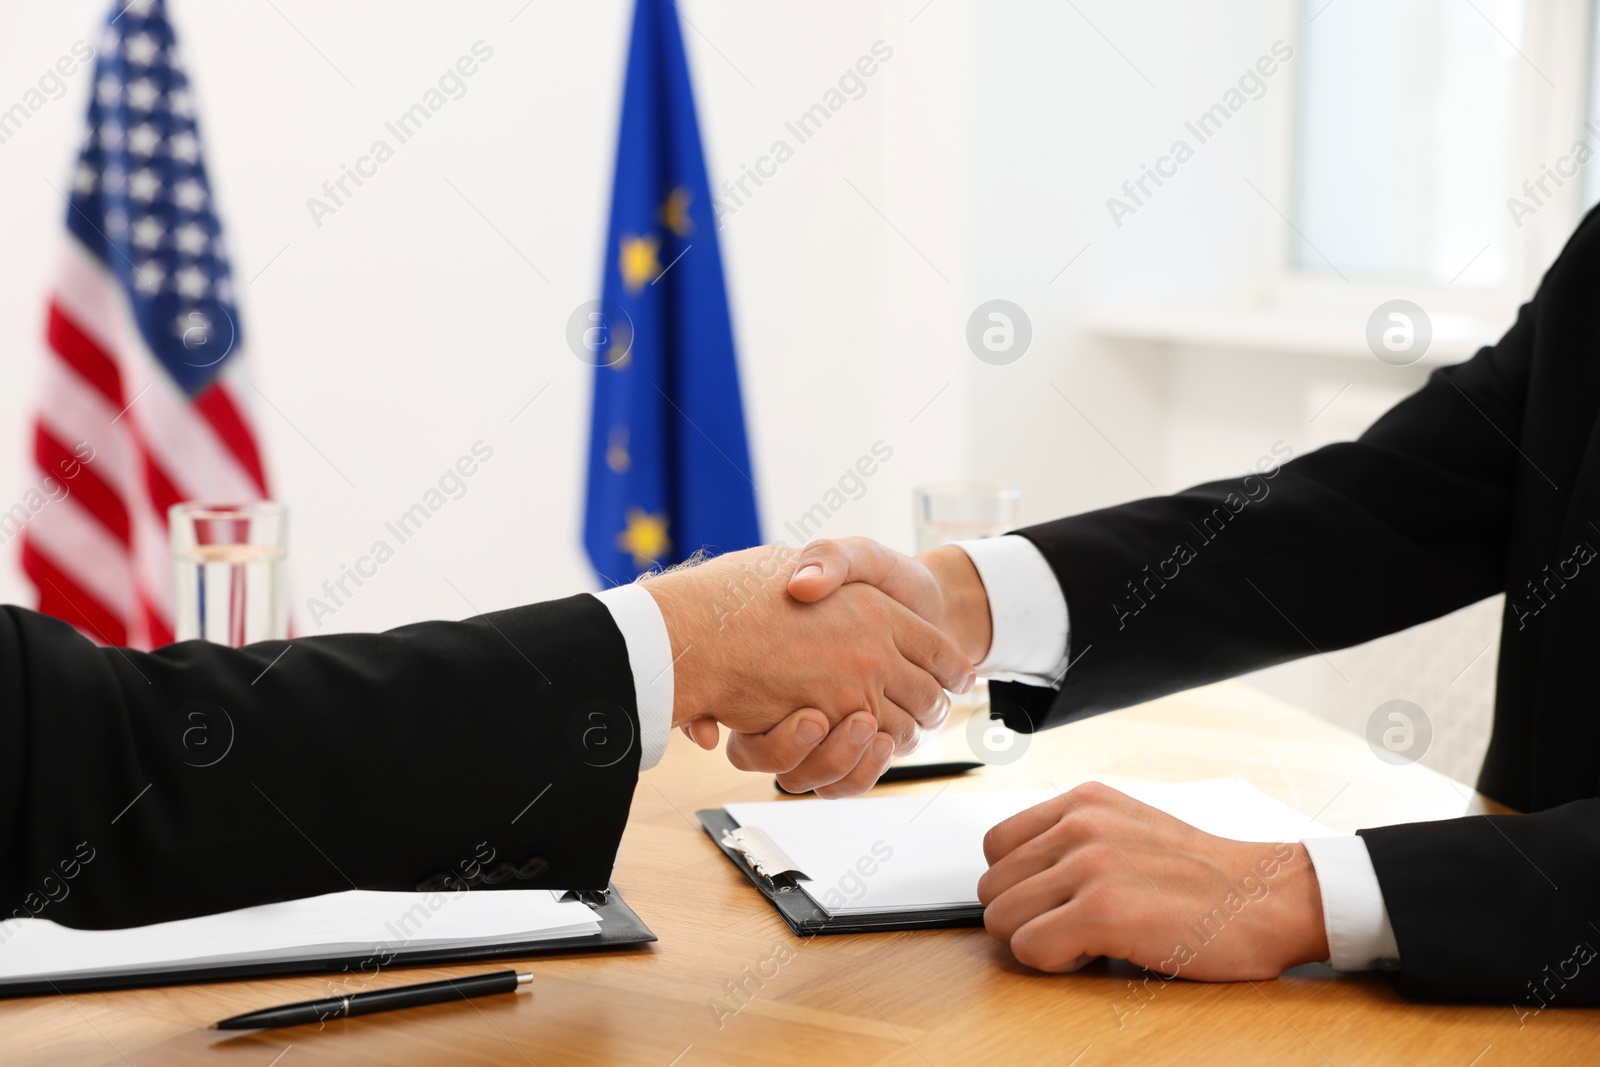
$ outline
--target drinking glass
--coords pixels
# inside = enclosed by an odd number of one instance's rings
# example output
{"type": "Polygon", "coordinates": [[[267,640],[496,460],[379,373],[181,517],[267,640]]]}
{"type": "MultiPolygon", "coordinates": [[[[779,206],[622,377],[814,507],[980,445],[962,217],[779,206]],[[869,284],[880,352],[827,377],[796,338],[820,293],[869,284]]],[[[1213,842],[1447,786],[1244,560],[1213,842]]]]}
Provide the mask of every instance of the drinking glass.
{"type": "Polygon", "coordinates": [[[953,482],[918,486],[913,489],[916,549],[919,553],[952,541],[975,539],[1003,534],[1016,527],[1021,491],[978,482],[953,482]]]}
{"type": "MultiPolygon", "coordinates": [[[[1021,491],[979,482],[953,482],[918,486],[913,489],[916,549],[919,553],[952,541],[976,539],[1004,534],[1016,527],[1021,491]]],[[[974,716],[983,714],[988,704],[987,683],[980,681],[968,694],[952,696],[951,722],[960,727],[974,716]]],[[[970,731],[966,734],[977,758],[988,763],[991,757],[976,744],[970,731]]]]}
{"type": "Polygon", "coordinates": [[[262,640],[286,640],[288,615],[286,590],[287,512],[283,504],[268,501],[236,503],[186,502],[173,505],[168,512],[176,590],[175,622],[176,640],[202,639],[235,648],[262,640]]]}

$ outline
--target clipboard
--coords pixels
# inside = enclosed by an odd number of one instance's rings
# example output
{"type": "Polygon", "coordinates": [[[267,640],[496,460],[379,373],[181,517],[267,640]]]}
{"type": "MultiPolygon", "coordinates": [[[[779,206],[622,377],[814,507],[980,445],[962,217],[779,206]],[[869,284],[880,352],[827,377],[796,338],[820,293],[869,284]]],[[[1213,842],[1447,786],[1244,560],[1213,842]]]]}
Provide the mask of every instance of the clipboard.
{"type": "MultiPolygon", "coordinates": [[[[602,919],[600,932],[567,937],[466,947],[402,950],[380,953],[388,959],[378,968],[383,972],[395,967],[455,963],[612,950],[658,941],[657,937],[623,899],[613,884],[603,892],[589,891],[566,894],[590,907],[602,919]]],[[[378,953],[376,949],[351,956],[313,957],[246,963],[223,963],[178,970],[71,978],[25,978],[0,981],[0,998],[94,991],[326,973],[368,974],[378,953]]]]}
{"type": "Polygon", "coordinates": [[[805,873],[796,871],[762,835],[744,836],[735,844],[734,837],[742,828],[724,808],[696,810],[705,834],[775,909],[792,932],[803,937],[826,935],[982,926],[984,909],[981,905],[925,911],[888,912],[866,915],[832,916],[812,900],[798,884],[807,879],[805,873]]]}

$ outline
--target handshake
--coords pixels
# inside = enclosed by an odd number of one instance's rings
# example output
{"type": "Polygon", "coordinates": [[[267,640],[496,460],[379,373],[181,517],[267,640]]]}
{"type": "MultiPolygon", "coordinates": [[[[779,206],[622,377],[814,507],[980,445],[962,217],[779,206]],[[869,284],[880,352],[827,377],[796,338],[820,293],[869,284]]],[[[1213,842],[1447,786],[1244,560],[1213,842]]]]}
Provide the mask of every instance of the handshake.
{"type": "Polygon", "coordinates": [[[852,796],[872,787],[894,756],[915,750],[922,730],[940,727],[949,713],[948,690],[964,694],[975,682],[974,665],[987,655],[991,633],[988,601],[979,575],[962,549],[946,545],[912,559],[863,537],[812,542],[800,551],[769,545],[723,555],[698,566],[666,571],[643,582],[661,610],[671,644],[672,722],[705,749],[717,747],[720,724],[729,727],[728,759],[742,770],[776,772],[783,788],[830,797],[852,796]]]}

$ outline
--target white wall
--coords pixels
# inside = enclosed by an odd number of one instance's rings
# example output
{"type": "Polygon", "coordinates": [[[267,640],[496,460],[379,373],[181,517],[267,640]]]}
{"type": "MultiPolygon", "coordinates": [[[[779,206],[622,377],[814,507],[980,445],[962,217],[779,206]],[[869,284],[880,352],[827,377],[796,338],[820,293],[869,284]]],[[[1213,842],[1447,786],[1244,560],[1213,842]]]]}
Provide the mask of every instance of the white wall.
{"type": "MultiPolygon", "coordinates": [[[[1288,210],[1287,135],[1294,108],[1292,63],[1136,215],[1115,226],[1105,204],[1274,43],[1297,32],[1292,2],[1153,3],[920,0],[757,6],[682,0],[712,181],[737,176],[879,39],[895,51],[867,86],[722,228],[764,523],[776,538],[880,438],[895,456],[824,533],[862,533],[909,547],[912,484],[969,475],[1020,486],[1028,522],[1243,470],[1281,438],[1299,447],[1349,433],[1423,375],[1290,352],[1125,343],[1090,336],[1102,308],[1240,299],[1276,268],[1291,235],[1263,195],[1288,210]],[[963,339],[972,307],[997,296],[1024,306],[1035,328],[1029,355],[1008,367],[980,364],[963,339]],[[1362,383],[1318,429],[1309,417],[1345,380],[1362,383]]],[[[578,543],[590,370],[567,351],[562,334],[571,309],[597,292],[630,4],[483,3],[218,4],[169,0],[200,103],[202,137],[238,277],[259,390],[272,477],[293,512],[292,576],[302,598],[356,556],[478,438],[493,444],[496,458],[323,629],[372,629],[562,595],[594,586],[578,543]],[[495,57],[348,205],[315,226],[305,202],[480,38],[495,57]]],[[[62,204],[48,187],[68,174],[90,80],[81,75],[0,151],[0,503],[24,492],[47,269],[62,236],[62,204]]],[[[7,104],[78,37],[92,40],[106,4],[79,0],[49,6],[2,0],[0,100],[7,104]]],[[[1337,694],[1306,669],[1261,681],[1358,727],[1374,692],[1337,694]]],[[[30,603],[11,545],[0,560],[0,598],[30,603]]],[[[1479,664],[1463,682],[1483,708],[1493,675],[1479,664]]],[[[1461,729],[1475,744],[1484,727],[1478,711],[1461,729]]],[[[1448,766],[1470,777],[1471,751],[1448,766]]]]}
{"type": "MultiPolygon", "coordinates": [[[[496,448],[482,475],[323,629],[365,629],[472,611],[445,578],[482,610],[594,587],[578,542],[591,370],[568,352],[563,335],[570,310],[598,292],[630,4],[354,5],[279,4],[246,6],[170,3],[200,102],[203,143],[240,281],[243,325],[252,340],[254,382],[277,409],[259,404],[274,481],[293,513],[292,575],[303,596],[352,560],[478,438],[496,448]],[[305,204],[478,39],[495,49],[461,100],[451,102],[337,213],[315,224],[305,204]]],[[[960,471],[965,428],[960,380],[914,425],[910,417],[971,359],[943,337],[944,317],[965,301],[967,63],[958,6],[912,25],[902,12],[840,3],[827,12],[759,12],[687,3],[686,27],[713,180],[737,176],[879,39],[896,50],[866,89],[727,222],[723,233],[765,526],[776,537],[881,438],[896,455],[829,529],[908,542],[910,484],[960,471]],[[940,283],[861,198],[865,195],[942,264],[949,283],[940,283]],[[918,130],[893,120],[898,114],[931,121],[918,130]]],[[[48,185],[68,173],[90,79],[79,75],[66,99],[49,105],[0,151],[6,254],[0,262],[1,501],[23,493],[48,265],[62,237],[62,205],[48,185]]],[[[1,95],[15,96],[78,37],[93,41],[104,4],[78,2],[48,8],[8,3],[0,45],[1,95]]],[[[29,602],[11,544],[0,572],[0,597],[29,602]]]]}

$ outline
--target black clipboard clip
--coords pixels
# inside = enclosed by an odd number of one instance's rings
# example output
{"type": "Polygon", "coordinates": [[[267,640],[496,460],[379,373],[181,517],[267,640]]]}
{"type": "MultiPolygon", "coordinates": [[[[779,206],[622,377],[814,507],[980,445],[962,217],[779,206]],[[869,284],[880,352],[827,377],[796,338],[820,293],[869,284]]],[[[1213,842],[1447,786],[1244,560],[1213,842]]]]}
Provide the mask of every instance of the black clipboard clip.
{"type": "Polygon", "coordinates": [[[796,893],[801,881],[811,881],[805,874],[796,870],[786,856],[776,848],[764,853],[759,845],[751,846],[751,837],[740,832],[756,828],[741,827],[724,808],[698,810],[696,814],[709,840],[771,904],[794,935],[805,938],[823,935],[982,926],[984,909],[981,905],[925,911],[914,910],[832,917],[804,891],[796,893]],[[746,848],[754,846],[760,857],[761,874],[746,848]]]}
{"type": "Polygon", "coordinates": [[[727,852],[739,854],[745,865],[764,887],[775,893],[791,893],[799,889],[799,881],[807,879],[760,828],[735,826],[723,828],[720,843],[727,852]]]}
{"type": "Polygon", "coordinates": [[[599,910],[609,903],[612,894],[610,887],[599,890],[571,890],[564,892],[560,898],[560,902],[580,902],[595,910],[599,910]]]}

